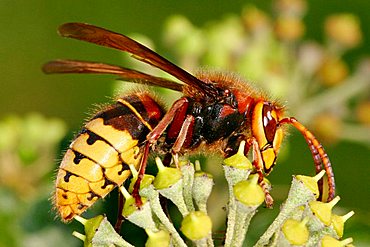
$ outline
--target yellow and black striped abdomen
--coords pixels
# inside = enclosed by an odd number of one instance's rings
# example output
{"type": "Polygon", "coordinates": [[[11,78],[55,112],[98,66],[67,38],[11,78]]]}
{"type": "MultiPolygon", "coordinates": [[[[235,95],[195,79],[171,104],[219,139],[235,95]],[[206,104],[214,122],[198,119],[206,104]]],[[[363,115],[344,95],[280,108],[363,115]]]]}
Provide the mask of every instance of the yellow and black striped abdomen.
{"type": "Polygon", "coordinates": [[[158,123],[163,115],[163,110],[152,98],[149,94],[143,92],[122,97],[118,99],[116,104],[110,106],[97,114],[89,121],[71,144],[62,161],[58,172],[56,182],[55,205],[62,219],[66,221],[71,220],[75,215],[79,215],[92,205],[95,201],[106,196],[116,186],[120,186],[130,175],[129,165],[139,166],[141,157],[140,153],[140,149],[147,135],[158,123]]]}

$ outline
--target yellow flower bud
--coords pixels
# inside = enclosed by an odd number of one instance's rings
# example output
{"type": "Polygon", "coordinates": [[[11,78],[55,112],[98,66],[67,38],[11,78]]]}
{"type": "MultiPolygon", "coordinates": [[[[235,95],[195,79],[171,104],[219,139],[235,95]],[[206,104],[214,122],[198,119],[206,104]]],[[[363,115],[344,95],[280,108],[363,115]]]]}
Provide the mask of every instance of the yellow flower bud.
{"type": "Polygon", "coordinates": [[[198,240],[202,239],[206,237],[211,233],[212,227],[212,222],[209,216],[203,212],[199,211],[193,211],[195,212],[191,212],[186,216],[185,216],[181,224],[181,230],[186,237],[192,240],[198,240]]]}
{"type": "Polygon", "coordinates": [[[259,184],[258,183],[258,175],[251,175],[248,179],[248,180],[241,181],[236,184],[233,188],[234,194],[236,199],[247,206],[256,207],[263,203],[265,199],[265,194],[263,190],[259,184]]]}
{"type": "Polygon", "coordinates": [[[314,177],[299,175],[296,176],[297,180],[299,180],[303,182],[304,184],[315,196],[317,199],[319,196],[319,191],[317,183],[324,175],[325,173],[325,171],[323,170],[315,176],[314,177]]]}
{"type": "Polygon", "coordinates": [[[343,235],[344,228],[344,224],[350,217],[354,215],[354,213],[355,212],[351,211],[345,215],[341,216],[333,214],[332,217],[332,224],[333,228],[336,232],[339,237],[341,238],[343,235]]]}
{"type": "Polygon", "coordinates": [[[308,240],[309,236],[309,232],[306,226],[307,221],[308,223],[308,218],[306,218],[302,220],[304,221],[300,221],[292,219],[287,219],[284,223],[282,227],[282,231],[285,237],[289,242],[292,245],[304,245],[308,240]]]}
{"type": "Polygon", "coordinates": [[[352,238],[348,238],[344,240],[340,241],[330,236],[326,235],[321,239],[321,247],[343,247],[353,242],[353,240],[352,238]]]}
{"type": "Polygon", "coordinates": [[[253,167],[253,166],[247,157],[244,155],[245,141],[242,141],[240,144],[238,151],[235,155],[230,156],[230,157],[225,159],[223,162],[226,166],[229,166],[234,167],[240,169],[252,169],[253,167]]]}
{"type": "Polygon", "coordinates": [[[164,230],[160,230],[155,232],[150,230],[146,230],[146,232],[148,236],[147,243],[146,241],[145,247],[154,247],[158,246],[165,247],[170,246],[170,236],[169,232],[164,230]]]}
{"type": "Polygon", "coordinates": [[[309,204],[310,208],[316,217],[327,226],[329,226],[331,222],[332,214],[332,209],[335,205],[340,199],[340,197],[338,196],[331,201],[327,203],[322,202],[318,201],[311,201],[309,204]]]}

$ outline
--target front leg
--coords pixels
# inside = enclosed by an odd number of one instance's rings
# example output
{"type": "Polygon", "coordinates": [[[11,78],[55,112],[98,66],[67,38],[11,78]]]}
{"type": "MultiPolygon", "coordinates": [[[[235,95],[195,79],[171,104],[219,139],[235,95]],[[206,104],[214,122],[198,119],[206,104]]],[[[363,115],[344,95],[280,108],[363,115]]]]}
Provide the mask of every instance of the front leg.
{"type": "Polygon", "coordinates": [[[262,156],[259,147],[258,143],[254,137],[249,137],[246,142],[247,146],[252,146],[253,150],[253,161],[252,163],[255,168],[257,173],[259,176],[259,183],[263,190],[265,194],[265,199],[266,207],[271,208],[273,207],[273,203],[274,201],[272,197],[269,192],[269,186],[266,182],[264,178],[265,177],[264,170],[264,165],[262,156]]]}

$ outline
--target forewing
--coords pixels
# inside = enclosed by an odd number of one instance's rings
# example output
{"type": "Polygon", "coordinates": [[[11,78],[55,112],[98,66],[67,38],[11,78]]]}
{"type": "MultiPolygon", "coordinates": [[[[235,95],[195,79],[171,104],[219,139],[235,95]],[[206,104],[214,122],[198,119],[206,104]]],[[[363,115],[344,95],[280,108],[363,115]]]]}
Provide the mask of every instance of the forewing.
{"type": "Polygon", "coordinates": [[[184,83],[201,91],[205,95],[213,97],[217,97],[217,90],[211,85],[203,82],[184,70],[159,55],[150,49],[131,39],[126,36],[92,25],[80,23],[66,23],[59,27],[59,32],[61,36],[77,39],[97,44],[103,46],[113,48],[133,54],[133,57],[137,59],[160,69],[172,75],[184,83]]]}

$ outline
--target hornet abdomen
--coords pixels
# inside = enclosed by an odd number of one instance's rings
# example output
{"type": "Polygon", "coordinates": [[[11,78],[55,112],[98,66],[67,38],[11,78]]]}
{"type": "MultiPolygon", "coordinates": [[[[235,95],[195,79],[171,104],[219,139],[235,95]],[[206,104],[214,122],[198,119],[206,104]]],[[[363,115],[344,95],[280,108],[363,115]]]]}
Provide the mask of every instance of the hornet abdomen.
{"type": "Polygon", "coordinates": [[[136,168],[140,165],[141,155],[140,149],[145,139],[147,134],[156,126],[163,115],[163,110],[148,93],[142,92],[118,98],[116,103],[95,115],[84,127],[71,144],[62,161],[57,175],[56,184],[55,205],[59,212],[63,220],[67,221],[72,219],[75,215],[79,215],[92,205],[97,200],[104,197],[117,186],[120,186],[131,174],[129,167],[132,163],[136,168]]]}

